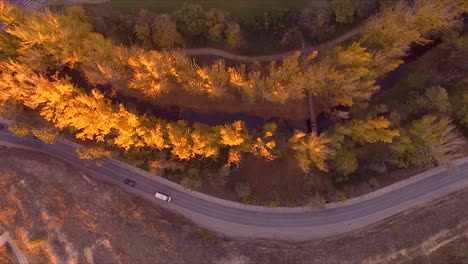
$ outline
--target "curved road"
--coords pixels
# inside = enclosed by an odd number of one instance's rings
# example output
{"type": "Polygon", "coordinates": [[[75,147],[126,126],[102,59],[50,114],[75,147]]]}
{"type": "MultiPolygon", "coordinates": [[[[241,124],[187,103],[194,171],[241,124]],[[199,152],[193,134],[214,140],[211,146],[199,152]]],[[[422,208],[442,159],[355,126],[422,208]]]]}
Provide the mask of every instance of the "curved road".
{"type": "Polygon", "coordinates": [[[365,196],[342,203],[328,204],[326,210],[317,213],[305,207],[285,208],[271,208],[256,206],[249,206],[212,197],[186,189],[175,183],[115,160],[111,160],[101,167],[79,159],[75,151],[79,145],[68,140],[60,139],[54,144],[45,144],[31,137],[21,137],[10,133],[3,122],[4,127],[0,132],[0,144],[8,146],[38,151],[58,158],[74,166],[110,182],[117,183],[127,189],[137,193],[180,213],[202,226],[229,236],[239,238],[263,238],[298,241],[322,238],[361,228],[418,204],[439,198],[454,191],[468,187],[468,159],[464,158],[456,162],[457,167],[449,170],[441,168],[436,168],[406,180],[384,188],[365,196]],[[170,203],[160,202],[151,196],[157,191],[171,195],[174,200],[170,203]],[[137,181],[137,188],[133,189],[121,183],[126,177],[137,181]]]}

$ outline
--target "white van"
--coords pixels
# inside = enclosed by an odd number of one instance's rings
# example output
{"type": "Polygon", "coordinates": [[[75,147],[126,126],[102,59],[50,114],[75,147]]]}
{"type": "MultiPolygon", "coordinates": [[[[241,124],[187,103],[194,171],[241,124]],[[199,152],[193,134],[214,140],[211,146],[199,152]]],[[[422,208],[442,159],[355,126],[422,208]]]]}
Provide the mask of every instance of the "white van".
{"type": "Polygon", "coordinates": [[[155,198],[168,202],[170,202],[172,200],[171,196],[166,195],[158,192],[155,193],[155,198]]]}

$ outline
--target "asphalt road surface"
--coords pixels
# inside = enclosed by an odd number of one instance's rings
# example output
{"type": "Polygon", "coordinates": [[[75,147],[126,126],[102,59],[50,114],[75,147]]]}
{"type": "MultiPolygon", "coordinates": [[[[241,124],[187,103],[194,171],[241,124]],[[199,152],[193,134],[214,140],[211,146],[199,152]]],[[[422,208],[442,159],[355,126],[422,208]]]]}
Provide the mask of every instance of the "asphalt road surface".
{"type": "Polygon", "coordinates": [[[39,151],[56,157],[76,167],[116,182],[122,185],[123,180],[127,178],[134,180],[137,184],[136,188],[143,196],[151,197],[156,191],[172,196],[172,203],[156,201],[170,207],[181,213],[200,225],[232,237],[249,238],[267,238],[300,241],[321,238],[357,229],[385,218],[415,205],[435,199],[454,191],[468,187],[468,163],[466,159],[457,167],[448,170],[440,169],[428,176],[401,186],[355,202],[348,203],[318,212],[301,207],[295,208],[269,208],[241,205],[200,194],[181,187],[164,179],[159,180],[150,179],[143,174],[127,165],[117,162],[108,162],[101,166],[97,166],[91,162],[82,160],[77,157],[76,148],[65,141],[59,141],[55,144],[45,144],[32,137],[20,137],[9,132],[5,123],[4,128],[0,130],[0,144],[39,151]]]}

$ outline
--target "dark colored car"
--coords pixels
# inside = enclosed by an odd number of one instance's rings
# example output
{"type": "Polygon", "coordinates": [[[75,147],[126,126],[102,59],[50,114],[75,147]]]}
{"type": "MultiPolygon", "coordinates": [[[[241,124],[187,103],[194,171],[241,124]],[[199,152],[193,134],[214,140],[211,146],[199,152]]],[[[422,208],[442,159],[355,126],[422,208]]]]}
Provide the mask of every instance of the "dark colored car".
{"type": "Polygon", "coordinates": [[[135,187],[136,186],[136,182],[132,180],[128,179],[126,179],[125,178],[124,183],[131,187],[135,187]]]}

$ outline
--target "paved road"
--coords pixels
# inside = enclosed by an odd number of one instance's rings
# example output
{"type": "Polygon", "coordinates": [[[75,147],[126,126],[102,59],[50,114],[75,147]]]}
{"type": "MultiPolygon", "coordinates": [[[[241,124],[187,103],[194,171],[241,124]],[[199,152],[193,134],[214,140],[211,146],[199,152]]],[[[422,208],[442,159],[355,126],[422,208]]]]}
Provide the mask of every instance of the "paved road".
{"type": "Polygon", "coordinates": [[[420,203],[435,199],[452,192],[468,186],[468,159],[464,159],[458,162],[458,168],[448,170],[437,168],[415,177],[411,180],[387,188],[343,204],[331,204],[327,210],[320,212],[315,212],[303,207],[289,208],[269,208],[257,206],[247,206],[207,196],[184,188],[163,178],[148,179],[148,173],[117,161],[112,160],[101,167],[94,165],[85,165],[89,162],[78,159],[75,150],[77,145],[65,140],[61,140],[51,145],[43,143],[31,137],[19,137],[10,132],[5,128],[0,131],[0,144],[12,147],[19,147],[39,151],[57,157],[74,166],[95,174],[108,180],[120,184],[126,177],[137,181],[137,193],[150,198],[157,191],[171,195],[174,202],[164,204],[203,226],[233,237],[243,238],[248,237],[270,238],[287,240],[300,241],[325,237],[357,229],[377,221],[420,203]]]}

